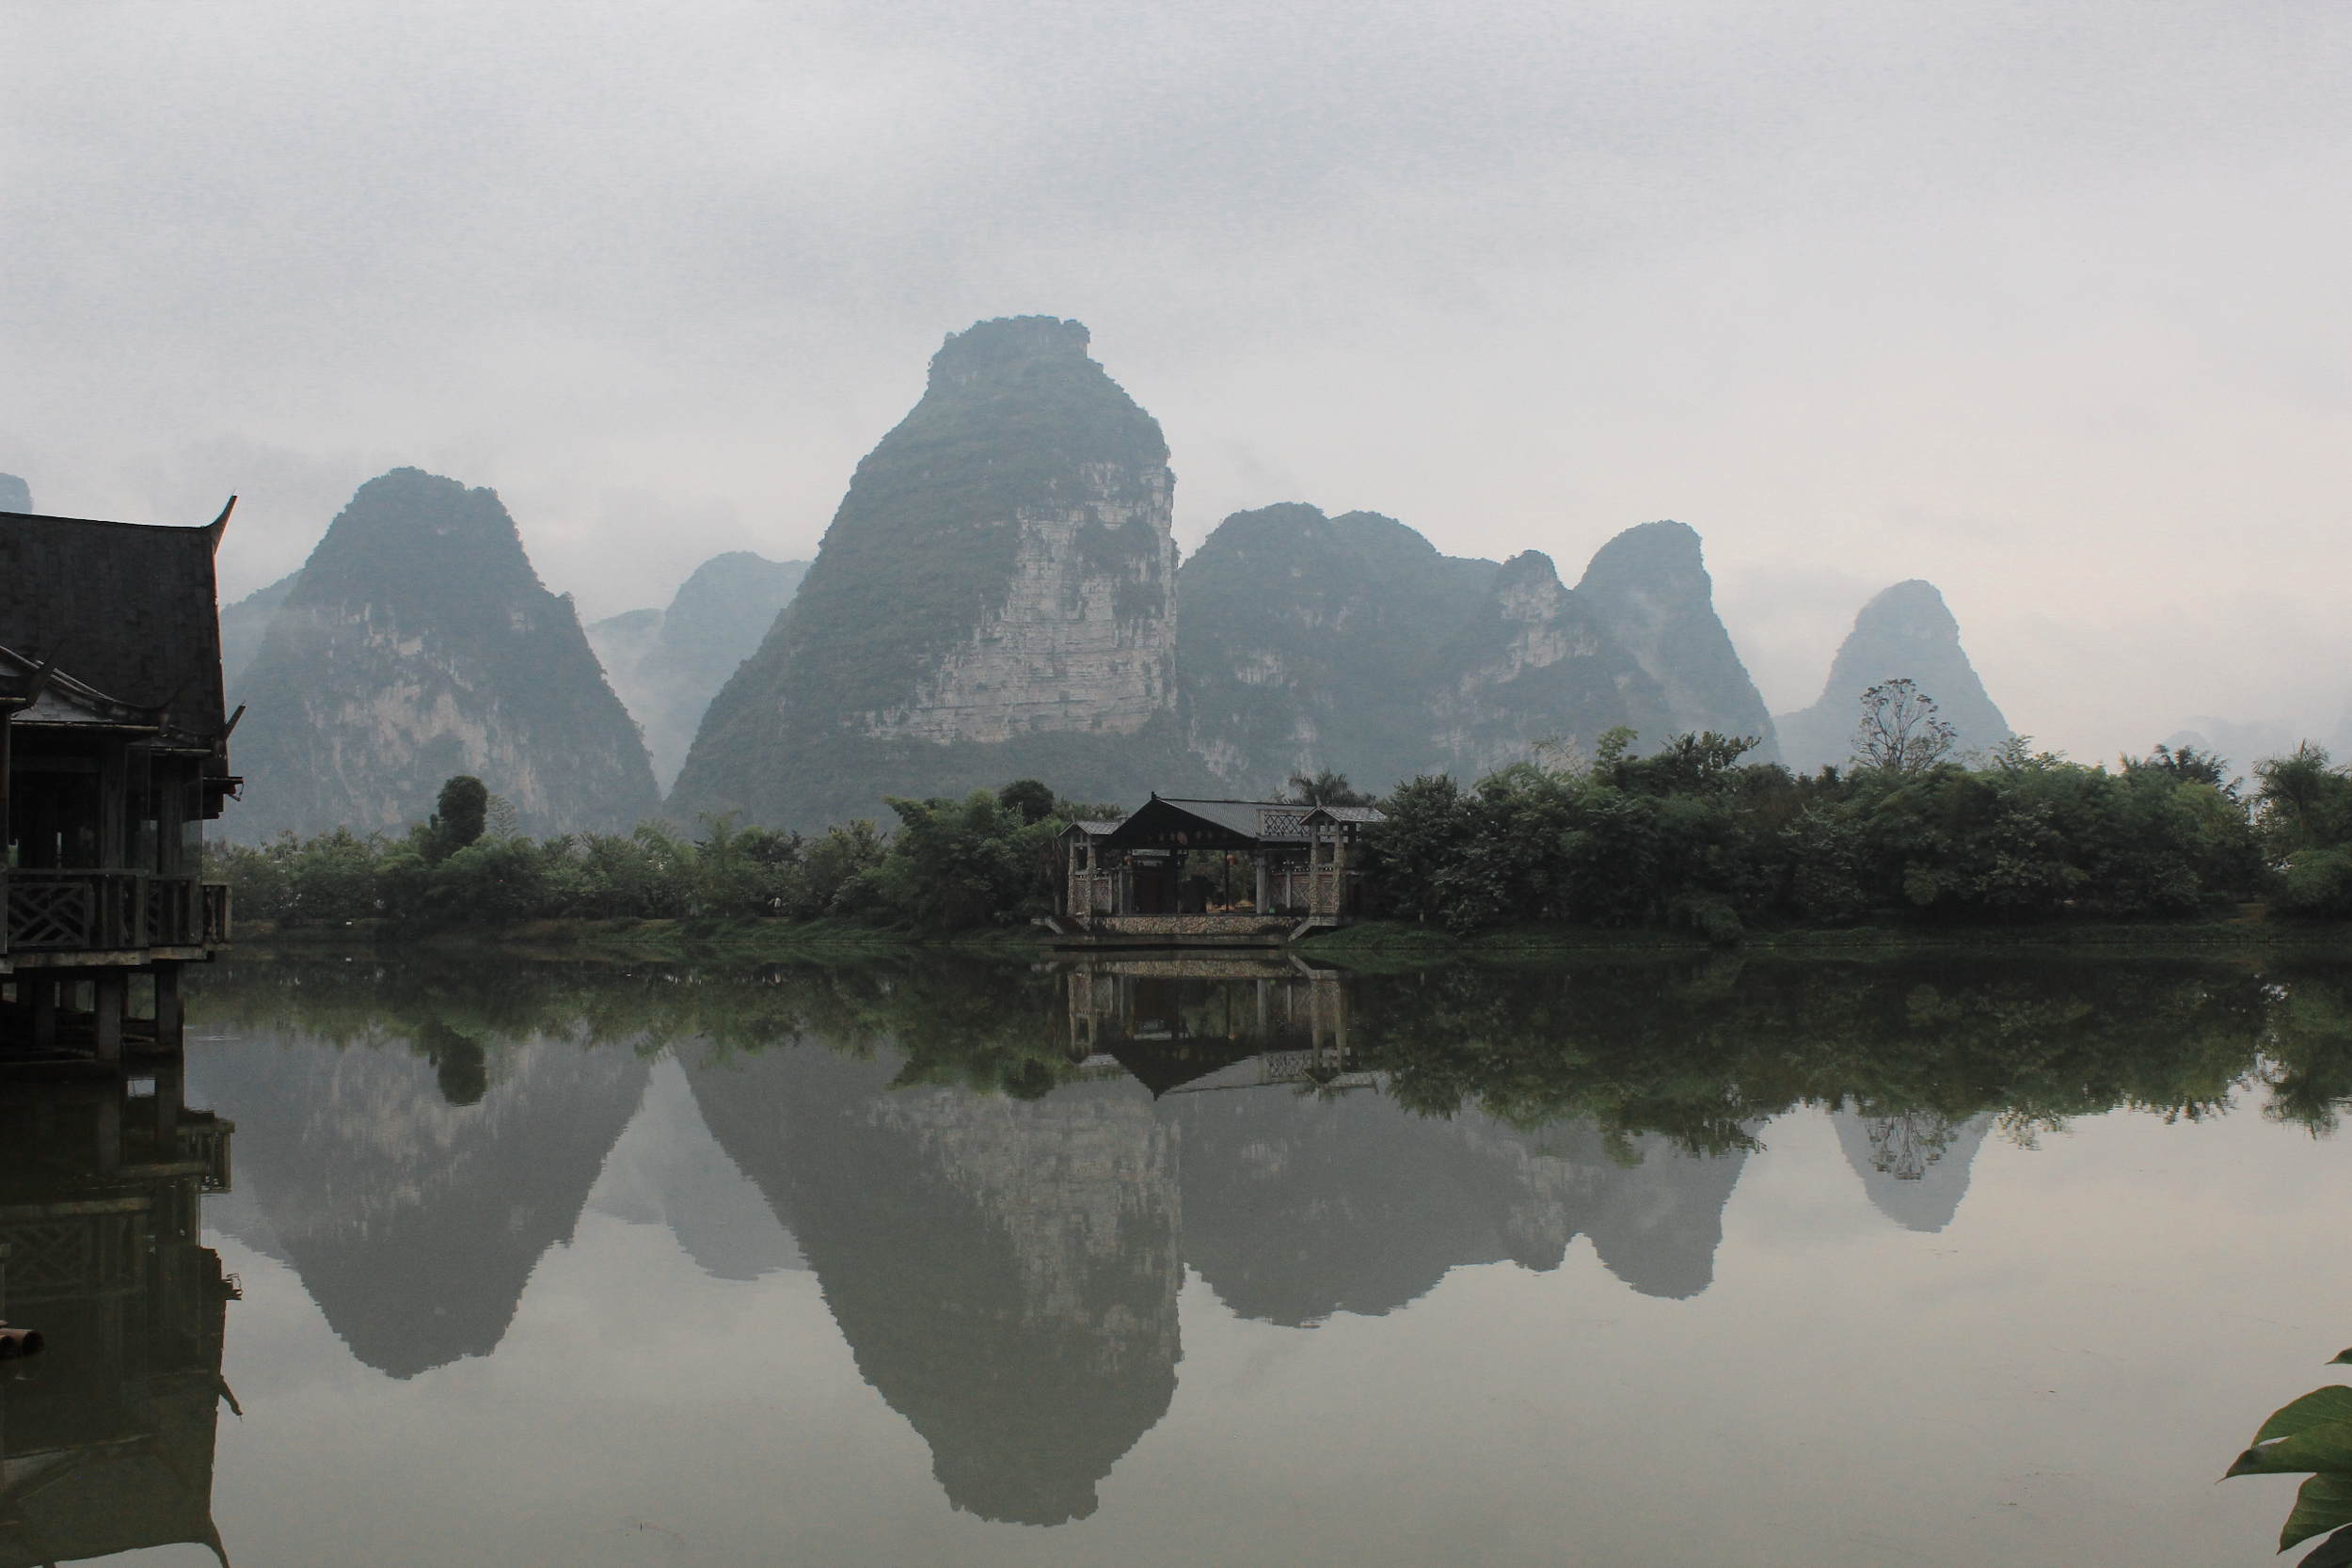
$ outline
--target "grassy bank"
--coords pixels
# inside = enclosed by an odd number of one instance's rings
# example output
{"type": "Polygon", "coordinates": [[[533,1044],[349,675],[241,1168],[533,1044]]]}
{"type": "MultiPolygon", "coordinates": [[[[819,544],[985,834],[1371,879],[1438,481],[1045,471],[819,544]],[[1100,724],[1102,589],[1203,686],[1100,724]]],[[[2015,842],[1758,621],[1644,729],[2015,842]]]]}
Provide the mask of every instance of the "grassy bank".
{"type": "MultiPolygon", "coordinates": [[[[1033,927],[990,927],[947,937],[926,937],[907,928],[843,919],[531,920],[511,925],[419,927],[380,920],[277,928],[261,922],[239,932],[235,951],[246,957],[464,952],[547,959],[743,962],[931,950],[1034,958],[1050,953],[1033,927]]],[[[2352,922],[2270,921],[2257,911],[2226,918],[2132,922],[2045,921],[2004,926],[1878,922],[1841,927],[1750,927],[1736,945],[1737,951],[1855,957],[1942,950],[2106,951],[2130,949],[2352,951],[2352,922]]],[[[1647,927],[1606,927],[1557,922],[1517,922],[1461,936],[1429,923],[1370,922],[1313,936],[1296,945],[1305,955],[1386,963],[1488,956],[1697,954],[1716,947],[1695,932],[1647,927]]]]}
{"type": "MultiPolygon", "coordinates": [[[[1742,951],[1866,957],[1934,950],[2088,950],[2193,948],[2199,950],[2337,950],[2352,957],[2352,923],[2332,921],[2276,921],[2257,911],[2222,917],[2124,922],[2048,920],[2005,926],[1871,921],[1844,927],[1750,926],[1731,947],[1742,951]]],[[[1532,954],[1700,952],[1715,946],[1694,932],[1649,927],[1598,927],[1554,922],[1512,923],[1460,936],[1430,924],[1368,922],[1315,936],[1299,945],[1306,951],[1337,958],[1358,954],[1391,958],[1532,954]]]]}
{"type": "Polygon", "coordinates": [[[282,928],[263,922],[239,929],[233,949],[240,957],[469,954],[499,954],[526,958],[663,962],[675,961],[757,962],[774,959],[895,953],[926,948],[1034,958],[1044,951],[1032,927],[989,927],[947,937],[925,937],[904,928],[840,919],[628,919],[598,921],[548,919],[496,926],[407,927],[382,919],[282,928]]]}

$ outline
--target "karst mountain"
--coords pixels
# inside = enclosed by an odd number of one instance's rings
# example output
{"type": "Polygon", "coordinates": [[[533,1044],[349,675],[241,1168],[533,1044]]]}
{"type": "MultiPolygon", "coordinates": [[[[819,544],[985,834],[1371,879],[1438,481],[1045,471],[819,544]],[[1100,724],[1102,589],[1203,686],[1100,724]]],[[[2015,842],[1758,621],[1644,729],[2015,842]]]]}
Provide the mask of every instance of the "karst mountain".
{"type": "Polygon", "coordinates": [[[954,795],[1024,775],[1042,776],[1073,799],[1138,800],[1153,786],[1177,795],[1208,785],[1206,771],[1185,752],[1175,688],[1175,546],[1170,533],[1173,481],[1160,427],[1088,354],[1089,331],[1076,323],[1032,316],[985,322],[949,338],[933,358],[924,397],[861,463],[788,610],[711,703],[671,799],[673,816],[735,808],[754,821],[804,829],[882,813],[884,797],[954,795]]]}
{"type": "Polygon", "coordinates": [[[1930,582],[1915,578],[1890,586],[1865,605],[1836,655],[1820,698],[1807,708],[1781,716],[1776,721],[1787,764],[1801,772],[1847,764],[1852,755],[1864,692],[1873,686],[1898,679],[1912,679],[1920,692],[1935,700],[1939,717],[1955,730],[1955,749],[1965,752],[1992,747],[2010,737],[2010,726],[1987,692],[1961,643],[1958,625],[1938,590],[1930,582]]]}
{"type": "Polygon", "coordinates": [[[1472,777],[1553,740],[1592,746],[1611,727],[1632,726],[1649,746],[1692,728],[1752,735],[1773,756],[1772,724],[1716,615],[1696,534],[1677,522],[1645,524],[1606,547],[1576,590],[1534,551],[1506,562],[1447,557],[1394,518],[1290,504],[1234,515],[1177,571],[1168,452],[1157,423],[1093,360],[1081,325],[1041,317],[988,321],[949,338],[933,360],[925,397],[860,466],[791,607],[711,704],[671,800],[672,816],[731,808],[756,821],[804,829],[882,812],[885,797],[946,795],[1036,774],[1070,797],[1134,805],[1148,794],[1263,795],[1327,766],[1376,788],[1433,768],[1472,777]]]}
{"type": "Polygon", "coordinates": [[[1847,760],[1864,689],[1906,675],[1936,699],[1965,750],[2010,735],[1961,647],[1954,619],[1930,583],[1898,583],[1864,608],[1813,707],[1772,718],[1716,611],[1699,534],[1678,521],[1644,522],[1605,543],[1571,587],[1550,556],[1530,549],[1504,561],[1448,556],[1397,518],[1293,502],[1232,514],[1181,564],[1172,534],[1174,479],[1162,429],[1092,356],[1085,325],[1042,316],[987,320],[945,340],[917,404],[858,466],[812,562],[778,562],[739,550],[705,562],[669,604],[581,626],[569,600],[542,586],[497,495],[406,467],[362,485],[302,570],[222,609],[223,650],[234,700],[250,708],[237,740],[246,797],[223,828],[247,841],[285,829],[395,829],[426,816],[442,780],[470,771],[512,803],[526,832],[626,829],[657,813],[683,824],[707,812],[803,832],[888,813],[889,798],[953,796],[1030,775],[1070,799],[1135,807],[1150,794],[1264,798],[1327,768],[1375,792],[1426,771],[1470,781],[1520,759],[1589,755],[1611,730],[1633,730],[1638,752],[1699,730],[1753,739],[1750,759],[1808,769],[1847,760]]]}
{"type": "Polygon", "coordinates": [[[659,806],[650,763],[636,726],[603,677],[568,595],[548,593],[532,568],[514,521],[493,491],[404,467],[366,483],[332,523],[278,607],[237,688],[249,712],[236,737],[246,798],[222,822],[227,834],[251,841],[281,830],[394,829],[428,816],[438,786],[453,774],[473,773],[511,804],[525,832],[628,829],[659,806]]]}

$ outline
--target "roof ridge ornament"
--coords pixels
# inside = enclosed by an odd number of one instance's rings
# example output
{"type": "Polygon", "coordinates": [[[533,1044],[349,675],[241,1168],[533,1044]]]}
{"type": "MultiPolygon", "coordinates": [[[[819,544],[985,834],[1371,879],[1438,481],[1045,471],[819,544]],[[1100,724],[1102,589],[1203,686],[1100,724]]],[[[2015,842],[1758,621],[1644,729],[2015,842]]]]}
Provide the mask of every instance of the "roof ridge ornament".
{"type": "Polygon", "coordinates": [[[239,498],[232,494],[219,515],[208,527],[211,537],[212,551],[216,555],[230,517],[239,498]]]}

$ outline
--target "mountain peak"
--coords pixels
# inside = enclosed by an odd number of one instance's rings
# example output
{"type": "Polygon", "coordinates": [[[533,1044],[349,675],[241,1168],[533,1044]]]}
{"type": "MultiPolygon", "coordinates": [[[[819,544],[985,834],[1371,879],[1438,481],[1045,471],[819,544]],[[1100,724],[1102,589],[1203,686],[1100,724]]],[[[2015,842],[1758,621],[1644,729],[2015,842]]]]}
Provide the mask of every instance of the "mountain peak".
{"type": "MultiPolygon", "coordinates": [[[[1779,752],[1772,721],[1712,604],[1711,586],[1697,531],[1676,520],[1659,520],[1625,530],[1597,551],[1576,591],[1607,635],[1628,652],[1662,690],[1673,733],[1712,731],[1720,735],[1755,737],[1761,742],[1752,760],[1778,761],[1779,752]]],[[[1644,734],[1645,745],[1662,745],[1670,736],[1644,734]]]]}
{"type": "Polygon", "coordinates": [[[1883,590],[1862,608],[1836,657],[1821,697],[1812,706],[1780,719],[1789,766],[1804,770],[1847,762],[1864,692],[1872,686],[1895,679],[1912,679],[1921,693],[1935,700],[1940,717],[1954,727],[1957,746],[1962,750],[1987,748],[2010,737],[2008,721],[1991,699],[1962,645],[1958,624],[1937,587],[1923,579],[1906,579],[1883,590]]]}
{"type": "Polygon", "coordinates": [[[1059,362],[1067,367],[1089,363],[1089,330],[1079,322],[1047,316],[998,317],[948,335],[930,364],[930,386],[961,385],[1006,372],[1031,362],[1059,362]]]}
{"type": "Polygon", "coordinates": [[[328,528],[268,623],[239,692],[251,708],[242,745],[252,763],[246,800],[223,825],[247,840],[283,829],[394,829],[428,816],[437,787],[452,774],[473,773],[513,802],[528,832],[628,829],[658,804],[651,769],[636,728],[604,679],[570,600],[548,593],[531,565],[515,522],[493,491],[406,467],[367,481],[328,528]]]}

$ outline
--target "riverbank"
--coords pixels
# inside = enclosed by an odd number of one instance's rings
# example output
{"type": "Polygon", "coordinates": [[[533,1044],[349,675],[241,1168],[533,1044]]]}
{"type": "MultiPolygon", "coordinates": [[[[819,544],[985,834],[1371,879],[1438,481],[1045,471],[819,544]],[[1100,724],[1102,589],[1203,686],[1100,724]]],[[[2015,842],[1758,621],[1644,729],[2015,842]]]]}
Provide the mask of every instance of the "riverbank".
{"type": "Polygon", "coordinates": [[[796,958],[898,954],[928,949],[1032,959],[1046,952],[1031,927],[992,927],[943,937],[927,937],[910,930],[847,920],[698,919],[548,920],[501,926],[406,927],[382,919],[280,928],[264,922],[237,931],[232,953],[244,958],[433,954],[498,955],[546,960],[756,962],[796,958]]]}
{"type": "Polygon", "coordinates": [[[2007,925],[1951,925],[1885,921],[1834,927],[1750,926],[1732,942],[1712,942],[1693,931],[1649,927],[1599,927],[1555,922],[1526,922],[1459,935],[1431,925],[1371,921],[1317,935],[1297,945],[1300,951],[1335,958],[1601,953],[1732,951],[1864,957],[1945,949],[2065,951],[2142,950],[2182,948],[2207,951],[2283,949],[2352,952],[2352,922],[2274,921],[2258,906],[2223,917],[2137,922],[2050,920],[2007,925]]]}
{"type": "MultiPolygon", "coordinates": [[[[1866,923],[1843,927],[1749,927],[1734,944],[1713,943],[1694,932],[1645,927],[1604,927],[1556,922],[1523,922],[1463,935],[1418,923],[1369,922],[1311,936],[1288,949],[1304,957],[1349,962],[1583,954],[1655,954],[1720,951],[1846,957],[1891,956],[1927,950],[2113,951],[2182,948],[2201,951],[2352,951],[2352,923],[2271,920],[2258,907],[2225,917],[2157,922],[2045,921],[2010,926],[1866,923]]],[[[494,953],[538,959],[743,963],[840,955],[881,956],[927,949],[1033,960],[1054,954],[1032,927],[995,927],[942,937],[849,920],[538,920],[500,927],[405,927],[384,920],[279,929],[264,925],[238,932],[234,952],[251,958],[389,953],[494,953]]]]}

